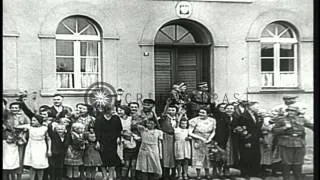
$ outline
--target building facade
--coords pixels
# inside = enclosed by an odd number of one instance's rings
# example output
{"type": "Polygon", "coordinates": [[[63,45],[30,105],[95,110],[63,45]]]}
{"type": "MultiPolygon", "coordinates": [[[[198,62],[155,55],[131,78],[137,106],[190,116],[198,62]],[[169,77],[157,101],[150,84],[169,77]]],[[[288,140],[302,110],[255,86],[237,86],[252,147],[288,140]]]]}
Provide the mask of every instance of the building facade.
{"type": "Polygon", "coordinates": [[[14,100],[17,93],[22,89],[38,92],[39,104],[51,104],[52,94],[59,93],[65,96],[65,103],[74,106],[77,102],[82,101],[86,90],[93,82],[100,81],[106,82],[117,88],[121,87],[126,92],[122,99],[127,102],[140,100],[147,97],[154,98],[162,103],[173,83],[186,82],[190,90],[195,88],[198,81],[209,81],[210,90],[217,101],[243,99],[258,101],[267,110],[282,102],[282,95],[298,95],[301,103],[305,104],[309,114],[313,115],[313,0],[199,0],[185,1],[159,0],[132,0],[128,1],[116,0],[85,0],[29,1],[5,0],[3,10],[3,94],[10,101],[14,100]]]}

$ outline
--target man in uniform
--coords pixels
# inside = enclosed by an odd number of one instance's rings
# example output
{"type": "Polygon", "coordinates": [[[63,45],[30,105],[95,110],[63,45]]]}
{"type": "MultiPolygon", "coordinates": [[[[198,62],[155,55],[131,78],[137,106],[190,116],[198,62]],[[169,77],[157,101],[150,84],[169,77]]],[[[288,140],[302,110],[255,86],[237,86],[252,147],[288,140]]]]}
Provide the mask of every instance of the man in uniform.
{"type": "Polygon", "coordinates": [[[284,96],[283,98],[284,104],[278,105],[273,108],[272,109],[272,114],[279,116],[283,116],[287,114],[286,110],[288,106],[293,105],[298,105],[295,103],[297,103],[296,99],[299,97],[296,96],[284,96]]]}
{"type": "Polygon", "coordinates": [[[305,152],[306,154],[305,127],[313,130],[313,124],[309,122],[303,117],[299,116],[299,107],[294,105],[289,105],[286,111],[286,115],[282,118],[278,120],[272,130],[278,137],[277,145],[279,146],[281,161],[282,159],[283,173],[283,180],[289,180],[290,173],[290,169],[293,171],[294,179],[299,180],[303,179],[302,176],[302,168],[305,152]]]}
{"type": "Polygon", "coordinates": [[[197,90],[192,91],[191,95],[190,93],[190,98],[191,102],[189,103],[188,110],[188,114],[187,115],[189,119],[193,118],[197,116],[198,116],[198,110],[199,112],[200,108],[206,107],[204,108],[210,108],[211,97],[208,91],[208,86],[207,82],[201,82],[197,84],[197,90]]]}

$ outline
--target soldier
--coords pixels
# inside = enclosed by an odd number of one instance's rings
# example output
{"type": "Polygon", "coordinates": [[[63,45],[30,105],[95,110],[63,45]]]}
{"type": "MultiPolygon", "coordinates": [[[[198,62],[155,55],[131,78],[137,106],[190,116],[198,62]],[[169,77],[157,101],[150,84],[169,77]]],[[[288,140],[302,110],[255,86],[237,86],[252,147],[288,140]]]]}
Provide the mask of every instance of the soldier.
{"type": "Polygon", "coordinates": [[[199,112],[200,108],[205,108],[209,109],[210,107],[211,98],[209,93],[208,90],[208,86],[207,82],[201,82],[197,84],[197,90],[192,91],[191,95],[190,93],[190,98],[191,102],[189,104],[188,111],[188,115],[187,115],[189,119],[196,117],[198,114],[198,110],[199,112]]]}
{"type": "Polygon", "coordinates": [[[313,124],[309,122],[303,117],[299,116],[299,107],[290,104],[286,110],[287,115],[280,119],[276,122],[274,128],[273,126],[272,132],[278,135],[278,139],[277,144],[280,150],[280,156],[282,161],[283,169],[283,176],[284,180],[289,180],[290,172],[290,168],[293,172],[294,178],[296,180],[302,180],[302,167],[304,159],[304,156],[306,152],[305,148],[306,146],[305,135],[305,127],[313,130],[313,124]]]}
{"type": "Polygon", "coordinates": [[[283,98],[284,104],[278,105],[273,108],[272,109],[272,113],[275,115],[282,116],[286,115],[287,111],[286,113],[286,108],[291,105],[297,105],[296,102],[297,104],[296,98],[297,100],[298,96],[284,96],[283,98]]]}

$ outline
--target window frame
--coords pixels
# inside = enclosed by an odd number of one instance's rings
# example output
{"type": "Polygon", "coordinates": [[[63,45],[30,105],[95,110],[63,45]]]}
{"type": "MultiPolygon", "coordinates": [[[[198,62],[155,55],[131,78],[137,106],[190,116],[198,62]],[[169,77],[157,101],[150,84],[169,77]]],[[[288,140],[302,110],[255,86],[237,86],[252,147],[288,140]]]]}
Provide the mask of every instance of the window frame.
{"type": "Polygon", "coordinates": [[[264,88],[298,88],[298,52],[298,46],[299,44],[298,39],[296,33],[292,27],[290,25],[284,24],[280,22],[272,22],[265,27],[264,30],[271,24],[275,24],[284,26],[293,33],[293,37],[291,38],[281,38],[281,34],[280,36],[268,37],[261,37],[260,40],[260,64],[259,68],[261,87],[264,88]],[[280,63],[281,59],[293,59],[294,63],[293,62],[294,70],[292,71],[280,71],[280,63]],[[281,57],[280,53],[281,49],[281,45],[293,45],[293,56],[291,57],[281,57]],[[281,83],[281,74],[285,74],[286,73],[290,73],[294,76],[295,80],[294,84],[290,85],[285,85],[281,83]],[[273,45],[273,57],[263,57],[261,53],[262,49],[262,45],[264,45],[265,44],[273,45]],[[268,59],[273,60],[273,71],[262,71],[262,59],[268,59]],[[265,85],[265,81],[263,80],[264,76],[264,74],[268,74],[269,73],[273,73],[273,85],[265,85]]]}
{"type": "MultiPolygon", "coordinates": [[[[55,72],[55,78],[56,76],[55,86],[57,90],[65,91],[76,90],[84,90],[89,87],[82,87],[81,82],[82,79],[81,74],[81,60],[82,58],[86,58],[88,56],[81,56],[81,42],[90,41],[98,42],[97,43],[97,50],[98,56],[90,57],[91,58],[97,58],[98,63],[97,74],[97,81],[101,81],[102,77],[102,42],[101,33],[98,27],[96,26],[94,21],[89,18],[81,16],[73,16],[65,18],[61,21],[60,22],[58,26],[64,21],[69,18],[84,18],[88,20],[90,25],[92,25],[95,30],[97,33],[97,35],[81,35],[82,32],[77,32],[73,34],[55,34],[55,41],[59,40],[64,41],[72,41],[73,43],[73,49],[74,53],[72,58],[74,59],[74,63],[73,64],[74,68],[74,72],[69,72],[74,74],[73,82],[75,87],[65,88],[58,87],[57,80],[57,75],[58,73],[56,68],[55,72]]],[[[57,56],[57,52],[55,52],[55,63],[57,63],[57,57],[64,57],[62,56],[57,56]]],[[[77,19],[76,21],[76,28],[78,28],[77,19]]],[[[55,48],[57,48],[57,44],[55,42],[55,48]]]]}

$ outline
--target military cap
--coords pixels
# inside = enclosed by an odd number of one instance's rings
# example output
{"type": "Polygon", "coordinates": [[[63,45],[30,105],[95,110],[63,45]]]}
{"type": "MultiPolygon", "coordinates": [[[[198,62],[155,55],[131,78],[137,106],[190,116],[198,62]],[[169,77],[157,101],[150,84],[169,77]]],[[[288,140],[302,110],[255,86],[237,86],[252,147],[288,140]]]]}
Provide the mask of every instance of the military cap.
{"type": "Polygon", "coordinates": [[[207,86],[209,84],[206,82],[200,82],[196,84],[198,85],[196,86],[207,86]]]}
{"type": "Polygon", "coordinates": [[[298,97],[296,96],[284,96],[283,99],[284,100],[296,99],[298,97]]]}
{"type": "Polygon", "coordinates": [[[145,99],[144,98],[143,103],[154,104],[155,104],[155,101],[152,99],[145,99]]]}

